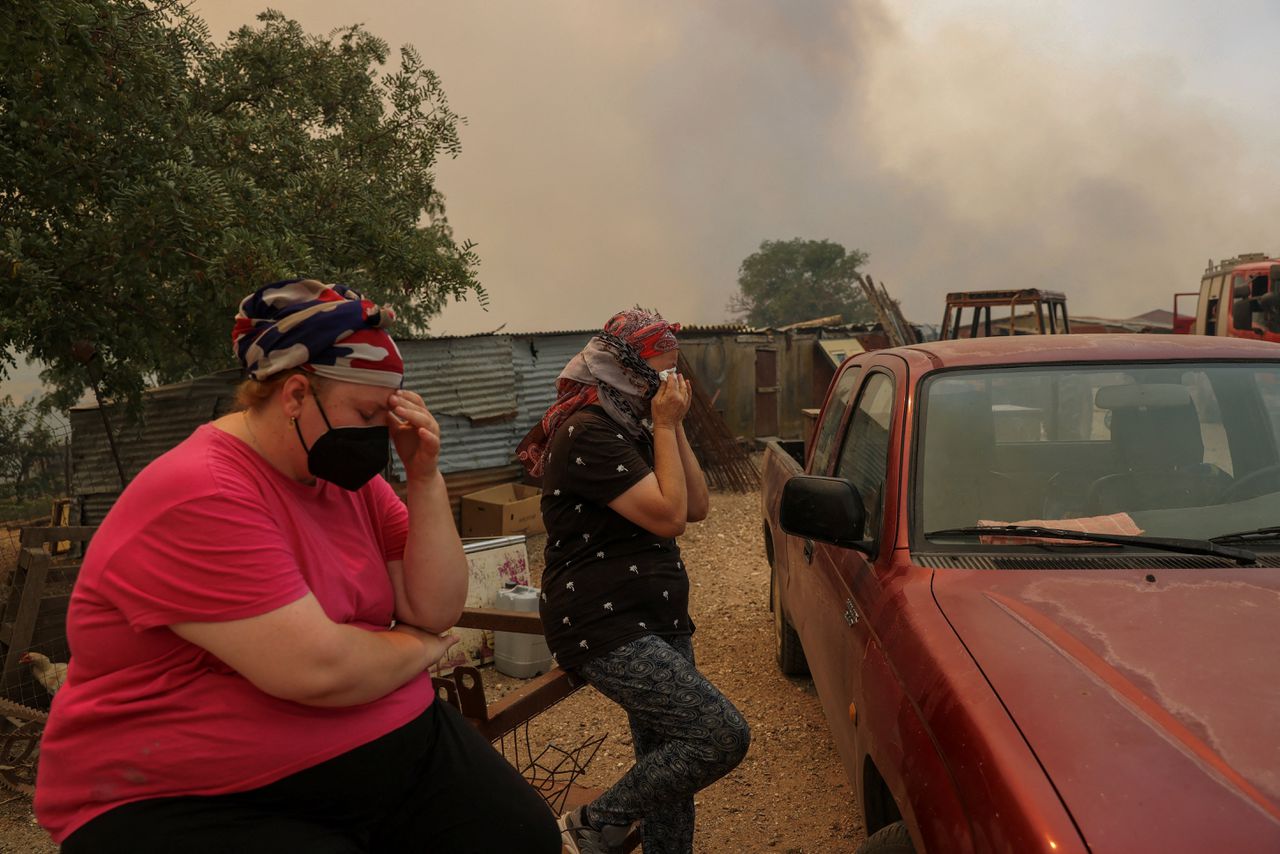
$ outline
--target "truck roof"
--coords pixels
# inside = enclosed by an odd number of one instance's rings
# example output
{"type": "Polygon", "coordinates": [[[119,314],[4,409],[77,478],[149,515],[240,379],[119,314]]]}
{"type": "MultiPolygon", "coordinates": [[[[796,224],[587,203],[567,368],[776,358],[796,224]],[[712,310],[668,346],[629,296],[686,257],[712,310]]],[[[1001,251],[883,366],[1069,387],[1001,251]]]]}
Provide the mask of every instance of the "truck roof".
{"type": "Polygon", "coordinates": [[[929,342],[895,349],[920,353],[933,362],[933,368],[1031,363],[1142,361],[1248,360],[1271,359],[1280,361],[1280,345],[1262,341],[1224,337],[1148,334],[1072,334],[1049,336],[1002,336],[929,342]]]}
{"type": "Polygon", "coordinates": [[[1280,262],[1280,258],[1271,258],[1265,253],[1247,253],[1233,258],[1224,259],[1216,264],[1211,261],[1202,275],[1202,279],[1228,272],[1232,273],[1249,274],[1267,273],[1272,265],[1280,262]]]}

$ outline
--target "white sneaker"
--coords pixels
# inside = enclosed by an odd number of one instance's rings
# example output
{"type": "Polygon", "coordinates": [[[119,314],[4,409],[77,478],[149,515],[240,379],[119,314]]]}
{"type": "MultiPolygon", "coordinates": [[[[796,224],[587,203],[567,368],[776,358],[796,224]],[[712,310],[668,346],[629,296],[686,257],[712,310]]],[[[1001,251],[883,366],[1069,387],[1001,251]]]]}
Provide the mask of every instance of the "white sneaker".
{"type": "Polygon", "coordinates": [[[608,825],[599,831],[588,826],[583,819],[584,807],[580,807],[561,816],[557,822],[566,851],[570,854],[623,854],[625,842],[630,830],[630,826],[608,825]]]}

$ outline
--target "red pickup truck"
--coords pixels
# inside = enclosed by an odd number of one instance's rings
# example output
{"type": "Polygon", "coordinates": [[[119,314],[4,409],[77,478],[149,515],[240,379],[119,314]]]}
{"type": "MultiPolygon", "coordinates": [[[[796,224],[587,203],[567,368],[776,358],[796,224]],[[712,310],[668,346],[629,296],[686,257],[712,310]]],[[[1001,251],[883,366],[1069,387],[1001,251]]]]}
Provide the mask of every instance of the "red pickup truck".
{"type": "Polygon", "coordinates": [[[788,674],[811,673],[845,770],[856,791],[869,836],[862,852],[1280,852],[1280,347],[1250,340],[1175,336],[1080,335],[935,342],[860,354],[847,360],[833,380],[807,451],[773,441],[767,448],[763,499],[779,666],[788,674]]]}

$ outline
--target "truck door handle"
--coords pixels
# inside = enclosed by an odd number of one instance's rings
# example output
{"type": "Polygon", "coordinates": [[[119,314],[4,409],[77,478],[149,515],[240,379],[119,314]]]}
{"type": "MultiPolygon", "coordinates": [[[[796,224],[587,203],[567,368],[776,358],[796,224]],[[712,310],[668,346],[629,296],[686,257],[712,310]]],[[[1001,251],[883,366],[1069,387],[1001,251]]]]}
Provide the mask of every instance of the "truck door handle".
{"type": "Polygon", "coordinates": [[[803,549],[804,556],[807,563],[812,563],[814,551],[814,542],[810,539],[805,539],[803,549]]]}

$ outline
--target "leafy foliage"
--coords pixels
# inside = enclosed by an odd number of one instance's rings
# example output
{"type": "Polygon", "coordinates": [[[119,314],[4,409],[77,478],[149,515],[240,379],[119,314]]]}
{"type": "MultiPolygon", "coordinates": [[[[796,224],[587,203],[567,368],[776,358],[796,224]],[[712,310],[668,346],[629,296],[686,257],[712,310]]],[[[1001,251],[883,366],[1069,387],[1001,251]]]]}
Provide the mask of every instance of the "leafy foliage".
{"type": "Polygon", "coordinates": [[[797,238],[787,241],[763,241],[759,250],[746,258],[740,266],[738,280],[740,291],[730,302],[729,310],[741,316],[748,324],[758,327],[775,327],[837,314],[841,314],[845,323],[871,322],[875,316],[859,288],[856,277],[858,267],[867,261],[867,254],[858,250],[847,250],[841,245],[828,240],[805,240],[797,238]]]}
{"type": "Polygon", "coordinates": [[[0,353],[24,352],[44,362],[62,406],[81,396],[87,372],[71,355],[75,341],[92,342],[105,395],[137,402],[143,388],[232,365],[229,335],[234,308],[245,294],[273,280],[301,275],[345,283],[396,310],[401,327],[419,333],[449,298],[486,297],[474,274],[478,259],[470,242],[455,242],[432,171],[439,156],[459,153],[458,125],[439,80],[410,46],[400,50],[398,68],[386,71],[388,44],[355,25],[318,38],[274,11],[215,46],[204,24],[177,0],[15,0],[0,36],[0,353]]]}
{"type": "Polygon", "coordinates": [[[16,404],[10,395],[0,400],[0,483],[15,501],[54,494],[62,487],[64,442],[43,418],[35,401],[16,404]]]}

